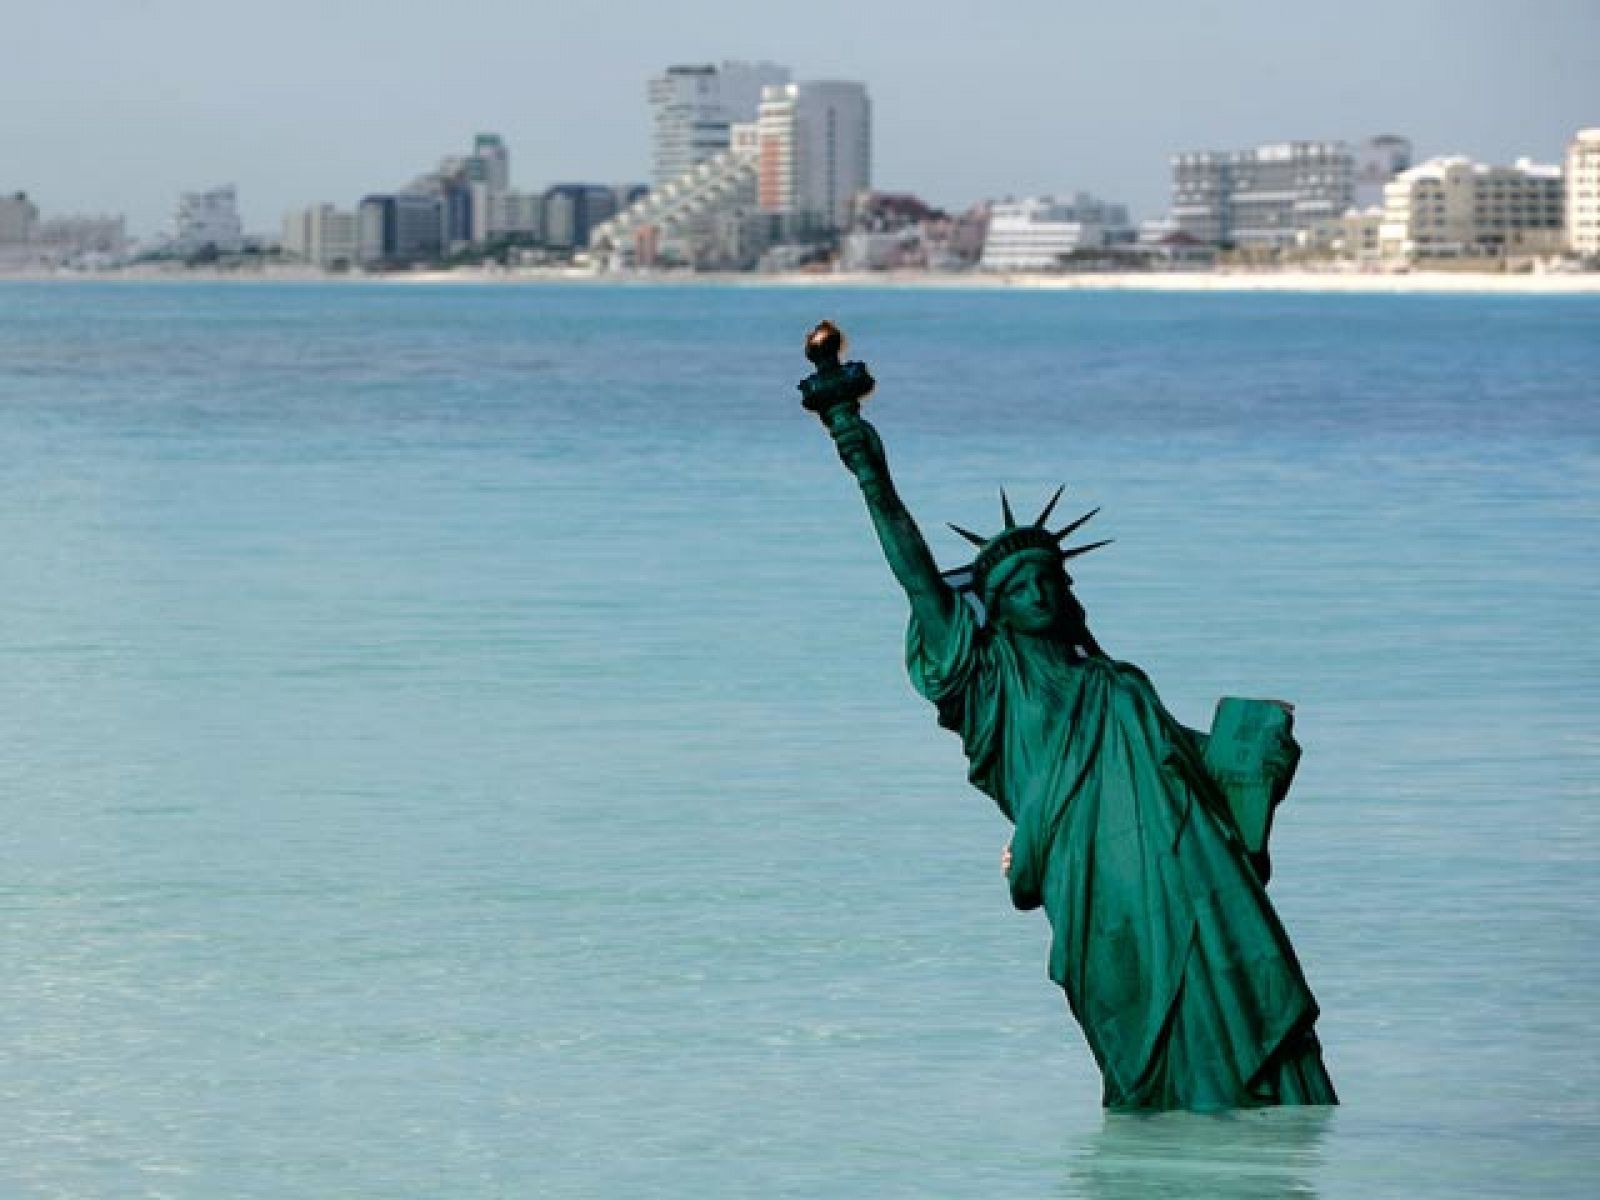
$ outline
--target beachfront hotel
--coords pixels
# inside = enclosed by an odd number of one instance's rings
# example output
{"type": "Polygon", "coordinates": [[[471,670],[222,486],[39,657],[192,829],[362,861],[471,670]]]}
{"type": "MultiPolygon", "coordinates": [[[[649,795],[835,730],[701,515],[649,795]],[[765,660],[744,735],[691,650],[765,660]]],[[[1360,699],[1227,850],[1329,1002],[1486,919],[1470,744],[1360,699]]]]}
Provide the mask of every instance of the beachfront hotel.
{"type": "Polygon", "coordinates": [[[653,115],[653,186],[659,188],[682,177],[696,166],[728,150],[734,125],[754,122],[764,87],[789,83],[790,69],[773,63],[729,62],[719,65],[674,65],[648,82],[647,95],[653,115]]]}
{"type": "Polygon", "coordinates": [[[1033,271],[1057,269],[1079,252],[1132,243],[1137,235],[1124,205],[1109,204],[1087,193],[1078,193],[1069,202],[1046,196],[993,204],[979,265],[985,271],[1033,271]]]}
{"type": "Polygon", "coordinates": [[[1566,160],[1566,196],[1567,246],[1572,253],[1587,258],[1600,257],[1600,127],[1579,130],[1569,145],[1566,160]]]}
{"type": "Polygon", "coordinates": [[[1379,235],[1381,255],[1388,262],[1407,262],[1430,259],[1491,258],[1559,253],[1565,235],[1562,168],[1521,159],[1512,166],[1489,166],[1461,156],[1435,158],[1402,172],[1385,187],[1383,218],[1379,235]]]}
{"type": "Polygon", "coordinates": [[[1355,158],[1345,142],[1297,141],[1262,145],[1248,151],[1187,153],[1172,157],[1173,191],[1171,214],[1179,230],[1202,244],[1279,251],[1295,244],[1297,237],[1317,224],[1340,216],[1354,200],[1355,158]]]}

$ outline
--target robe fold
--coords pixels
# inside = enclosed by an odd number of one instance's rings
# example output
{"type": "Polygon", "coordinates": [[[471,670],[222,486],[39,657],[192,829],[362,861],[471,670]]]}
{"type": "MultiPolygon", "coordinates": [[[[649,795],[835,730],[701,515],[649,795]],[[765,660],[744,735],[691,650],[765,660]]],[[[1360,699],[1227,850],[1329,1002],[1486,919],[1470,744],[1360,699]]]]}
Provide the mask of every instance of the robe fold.
{"type": "Polygon", "coordinates": [[[1048,974],[1062,988],[1103,1074],[1105,1106],[1115,1109],[1218,1109],[1281,1103],[1336,1103],[1313,1030],[1318,1011],[1296,956],[1253,868],[1222,793],[1206,771],[1198,737],[1168,714],[1146,676],[1134,666],[1042,644],[1023,653],[1009,632],[982,626],[963,604],[943,646],[930,646],[914,618],[907,634],[907,667],[915,687],[937,706],[941,723],[962,737],[971,779],[1015,826],[1009,884],[1017,908],[1045,908],[1052,931],[1048,974]]]}

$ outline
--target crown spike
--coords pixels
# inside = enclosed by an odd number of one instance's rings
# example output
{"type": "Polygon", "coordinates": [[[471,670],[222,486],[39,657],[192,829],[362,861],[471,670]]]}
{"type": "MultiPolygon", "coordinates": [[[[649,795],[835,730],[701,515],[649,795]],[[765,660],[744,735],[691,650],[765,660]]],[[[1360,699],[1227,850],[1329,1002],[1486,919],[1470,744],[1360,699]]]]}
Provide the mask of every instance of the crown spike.
{"type": "Polygon", "coordinates": [[[981,547],[989,540],[981,536],[952,523],[949,523],[949,527],[957,534],[975,546],[981,547]]]}
{"type": "Polygon", "coordinates": [[[1112,543],[1115,539],[1105,539],[1100,541],[1076,547],[1063,551],[1061,556],[1063,561],[1073,558],[1112,543]]]}
{"type": "Polygon", "coordinates": [[[1008,530],[1016,527],[1017,524],[1004,488],[1000,488],[1000,496],[1005,527],[1008,530]]]}
{"type": "Polygon", "coordinates": [[[1099,512],[1101,508],[1097,507],[1075,520],[1058,532],[1052,534],[1058,543],[1062,541],[1090,520],[1099,512]]]}
{"type": "Polygon", "coordinates": [[[1037,527],[1044,528],[1045,524],[1055,507],[1064,492],[1065,486],[1063,483],[1057,490],[1034,522],[1037,527]]]}

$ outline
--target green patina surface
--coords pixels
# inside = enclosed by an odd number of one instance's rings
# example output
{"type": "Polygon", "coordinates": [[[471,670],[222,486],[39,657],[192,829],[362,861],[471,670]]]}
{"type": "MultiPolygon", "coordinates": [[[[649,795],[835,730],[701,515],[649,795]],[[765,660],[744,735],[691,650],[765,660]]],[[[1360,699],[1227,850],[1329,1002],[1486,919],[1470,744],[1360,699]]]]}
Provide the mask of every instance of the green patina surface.
{"type": "Polygon", "coordinates": [[[1005,503],[1005,528],[989,539],[960,531],[980,547],[971,568],[943,575],[894,488],[880,439],[858,410],[871,378],[859,364],[840,364],[838,332],[819,327],[806,349],[820,369],[802,386],[807,406],[821,417],[859,484],[888,563],[911,603],[906,662],[914,686],[936,706],[941,723],[962,737],[971,780],[1015,826],[1006,875],[1017,908],[1043,908],[1052,927],[1049,974],[1063,989],[1103,1074],[1105,1105],[1118,1109],[1207,1109],[1337,1102],[1313,1031],[1318,1008],[1265,890],[1271,814],[1283,797],[1299,756],[1287,707],[1270,701],[1224,700],[1209,737],[1178,724],[1140,669],[1107,657],[1091,633],[1063,563],[1081,551],[1060,545],[1086,518],[1055,532],[1044,527],[1054,500],[1033,524],[1018,524],[1005,503]]]}

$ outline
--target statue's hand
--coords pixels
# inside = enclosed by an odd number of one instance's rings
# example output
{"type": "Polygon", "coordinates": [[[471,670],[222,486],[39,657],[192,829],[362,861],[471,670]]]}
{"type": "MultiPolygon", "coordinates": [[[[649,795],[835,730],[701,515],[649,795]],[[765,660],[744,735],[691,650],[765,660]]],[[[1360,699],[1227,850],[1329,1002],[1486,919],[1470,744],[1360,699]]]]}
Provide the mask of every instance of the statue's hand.
{"type": "Polygon", "coordinates": [[[857,418],[841,421],[838,427],[831,430],[839,456],[844,464],[861,483],[887,478],[886,456],[881,440],[873,427],[863,419],[857,418]]]}

